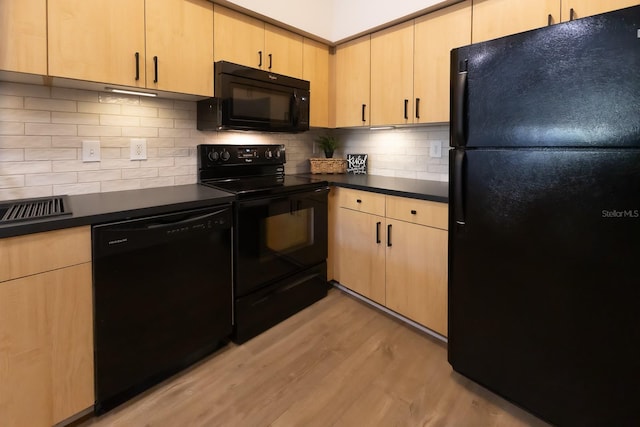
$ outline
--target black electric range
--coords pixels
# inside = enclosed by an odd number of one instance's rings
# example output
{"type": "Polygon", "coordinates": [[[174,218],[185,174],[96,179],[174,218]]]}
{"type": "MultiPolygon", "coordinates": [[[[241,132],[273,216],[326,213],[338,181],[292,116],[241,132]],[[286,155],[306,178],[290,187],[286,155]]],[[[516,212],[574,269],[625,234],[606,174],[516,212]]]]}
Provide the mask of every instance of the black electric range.
{"type": "Polygon", "coordinates": [[[328,219],[328,183],[305,177],[284,174],[286,154],[284,145],[198,145],[198,183],[237,194],[234,206],[233,260],[234,268],[233,282],[234,296],[234,341],[241,343],[255,336],[325,296],[328,289],[326,274],[328,219]]]}

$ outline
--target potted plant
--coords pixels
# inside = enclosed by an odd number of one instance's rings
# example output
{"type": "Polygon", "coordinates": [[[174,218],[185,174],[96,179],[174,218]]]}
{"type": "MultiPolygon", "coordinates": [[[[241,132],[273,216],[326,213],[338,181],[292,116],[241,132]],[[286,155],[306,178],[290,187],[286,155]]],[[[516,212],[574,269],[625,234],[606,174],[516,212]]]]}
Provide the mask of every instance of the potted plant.
{"type": "Polygon", "coordinates": [[[332,158],[334,151],[339,145],[338,139],[331,135],[324,135],[317,137],[316,141],[325,153],[325,158],[332,158]]]}

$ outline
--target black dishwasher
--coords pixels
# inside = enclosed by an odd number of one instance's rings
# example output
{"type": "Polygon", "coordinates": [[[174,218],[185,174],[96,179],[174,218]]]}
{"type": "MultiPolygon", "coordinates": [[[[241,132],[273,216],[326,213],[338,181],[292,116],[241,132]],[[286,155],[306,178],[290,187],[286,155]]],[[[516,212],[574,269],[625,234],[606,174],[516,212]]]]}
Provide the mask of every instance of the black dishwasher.
{"type": "Polygon", "coordinates": [[[232,279],[231,242],[232,212],[230,204],[94,226],[92,230],[95,322],[95,385],[96,397],[95,412],[101,414],[209,354],[224,344],[232,329],[232,279]]]}

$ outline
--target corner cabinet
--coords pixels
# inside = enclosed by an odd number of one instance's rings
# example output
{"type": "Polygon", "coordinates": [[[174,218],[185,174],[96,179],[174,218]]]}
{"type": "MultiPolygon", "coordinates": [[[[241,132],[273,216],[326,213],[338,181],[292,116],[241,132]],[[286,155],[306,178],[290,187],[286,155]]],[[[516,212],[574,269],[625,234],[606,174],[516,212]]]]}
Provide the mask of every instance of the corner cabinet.
{"type": "Polygon", "coordinates": [[[335,127],[369,126],[371,75],[371,37],[368,35],[340,45],[336,48],[335,59],[336,63],[335,78],[336,89],[335,94],[335,127]]]}
{"type": "Polygon", "coordinates": [[[388,196],[371,192],[336,187],[337,208],[332,251],[334,280],[357,293],[402,315],[442,335],[447,336],[447,238],[448,204],[400,197],[388,196]]]}
{"type": "Polygon", "coordinates": [[[97,0],[89,2],[80,0],[48,0],[49,75],[53,76],[135,87],[207,96],[213,95],[213,5],[205,0],[178,1],[162,0],[97,0]]]}
{"type": "Polygon", "coordinates": [[[94,405],[92,280],[90,226],[0,239],[0,357],[0,403],[2,424],[10,426],[52,426],[94,405]]]}
{"type": "Polygon", "coordinates": [[[0,5],[0,56],[0,70],[45,75],[47,74],[47,18],[46,11],[47,5],[46,0],[1,0],[0,5]]]}
{"type": "Polygon", "coordinates": [[[303,54],[302,79],[310,81],[310,98],[311,102],[310,111],[310,126],[315,127],[329,127],[329,49],[327,45],[305,38],[303,41],[303,54]]]}

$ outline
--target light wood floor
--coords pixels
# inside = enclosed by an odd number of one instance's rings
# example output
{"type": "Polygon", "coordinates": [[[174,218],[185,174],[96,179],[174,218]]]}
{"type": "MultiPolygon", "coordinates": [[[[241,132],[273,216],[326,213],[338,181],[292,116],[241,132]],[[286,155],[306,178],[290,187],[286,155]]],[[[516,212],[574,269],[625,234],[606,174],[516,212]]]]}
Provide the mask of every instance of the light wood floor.
{"type": "Polygon", "coordinates": [[[230,344],[209,358],[106,414],[83,422],[81,426],[275,426],[454,426],[472,427],[509,426],[548,426],[538,419],[452,371],[446,359],[446,345],[333,288],[328,297],[243,345],[230,344]]]}

